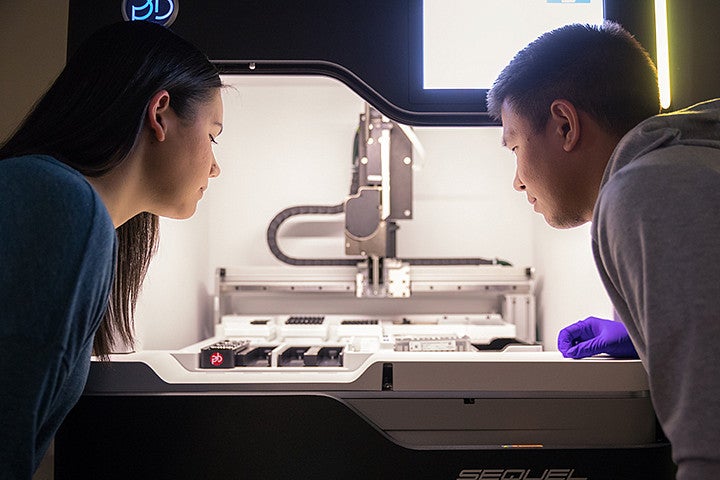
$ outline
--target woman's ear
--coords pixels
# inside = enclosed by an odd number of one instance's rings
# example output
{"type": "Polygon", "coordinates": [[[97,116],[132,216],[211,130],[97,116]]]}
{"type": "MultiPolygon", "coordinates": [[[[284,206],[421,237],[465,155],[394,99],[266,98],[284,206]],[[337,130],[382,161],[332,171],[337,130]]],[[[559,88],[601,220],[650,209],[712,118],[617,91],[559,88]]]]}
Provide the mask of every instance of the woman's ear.
{"type": "Polygon", "coordinates": [[[157,141],[161,142],[165,140],[168,126],[168,113],[170,109],[169,100],[169,93],[165,90],[161,90],[152,97],[149,103],[147,111],[147,124],[157,141]]]}
{"type": "Polygon", "coordinates": [[[580,138],[580,123],[578,113],[574,105],[570,102],[566,100],[555,100],[551,105],[550,109],[551,119],[556,127],[556,133],[560,136],[562,143],[562,148],[567,152],[572,151],[576,146],[580,138]]]}

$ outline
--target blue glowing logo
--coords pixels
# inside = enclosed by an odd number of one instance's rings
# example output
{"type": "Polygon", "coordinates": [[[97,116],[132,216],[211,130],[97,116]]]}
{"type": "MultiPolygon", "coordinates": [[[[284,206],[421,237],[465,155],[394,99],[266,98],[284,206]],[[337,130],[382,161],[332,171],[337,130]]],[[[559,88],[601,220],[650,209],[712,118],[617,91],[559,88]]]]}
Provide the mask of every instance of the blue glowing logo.
{"type": "Polygon", "coordinates": [[[123,0],[122,5],[122,10],[123,18],[127,21],[131,21],[142,20],[160,24],[164,26],[168,26],[174,22],[178,12],[178,0],[123,0]]]}

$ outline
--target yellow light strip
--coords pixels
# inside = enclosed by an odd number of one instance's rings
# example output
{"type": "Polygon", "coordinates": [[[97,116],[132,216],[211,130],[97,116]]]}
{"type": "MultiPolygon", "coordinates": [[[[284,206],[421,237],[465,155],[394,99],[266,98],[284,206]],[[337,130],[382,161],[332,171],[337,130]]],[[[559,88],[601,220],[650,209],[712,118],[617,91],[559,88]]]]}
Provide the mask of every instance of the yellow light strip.
{"type": "Polygon", "coordinates": [[[671,101],[669,54],[668,27],[667,26],[667,0],[655,0],[656,48],[657,46],[657,57],[658,79],[661,105],[663,109],[669,108],[671,101]]]}

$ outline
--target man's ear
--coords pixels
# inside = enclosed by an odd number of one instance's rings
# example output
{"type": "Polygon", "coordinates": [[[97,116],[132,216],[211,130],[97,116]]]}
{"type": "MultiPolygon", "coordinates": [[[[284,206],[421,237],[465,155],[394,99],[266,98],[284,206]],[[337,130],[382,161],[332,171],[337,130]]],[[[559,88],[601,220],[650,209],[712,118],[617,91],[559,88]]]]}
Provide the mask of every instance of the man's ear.
{"type": "Polygon", "coordinates": [[[170,102],[169,93],[165,90],[161,90],[152,97],[149,103],[147,111],[147,124],[151,131],[157,141],[162,142],[166,137],[168,125],[168,113],[170,109],[169,100],[170,102]]]}
{"type": "Polygon", "coordinates": [[[560,99],[553,102],[550,108],[550,119],[553,123],[555,129],[555,133],[561,137],[563,150],[569,152],[573,150],[577,144],[580,138],[580,122],[578,113],[574,105],[569,101],[560,99]]]}

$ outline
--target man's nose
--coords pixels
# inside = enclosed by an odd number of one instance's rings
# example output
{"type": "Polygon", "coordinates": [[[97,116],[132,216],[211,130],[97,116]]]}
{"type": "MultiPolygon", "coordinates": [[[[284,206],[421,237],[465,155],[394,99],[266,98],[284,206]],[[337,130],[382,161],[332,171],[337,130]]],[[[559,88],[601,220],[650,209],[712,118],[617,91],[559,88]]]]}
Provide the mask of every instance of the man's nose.
{"type": "Polygon", "coordinates": [[[218,177],[221,171],[219,166],[216,161],[213,161],[209,175],[209,178],[213,178],[218,177]]]}
{"type": "Polygon", "coordinates": [[[520,179],[516,169],[515,176],[513,182],[513,187],[516,191],[520,192],[524,191],[526,187],[520,179]]]}

